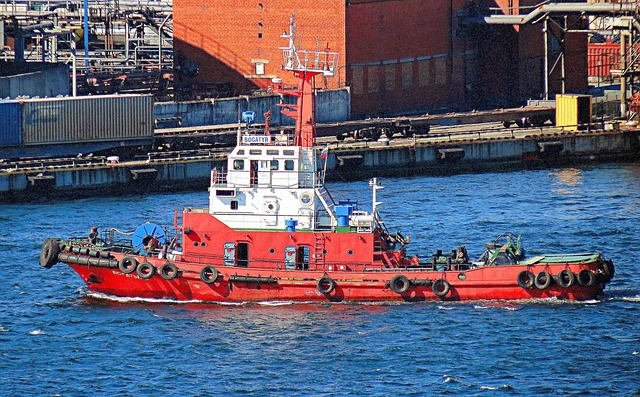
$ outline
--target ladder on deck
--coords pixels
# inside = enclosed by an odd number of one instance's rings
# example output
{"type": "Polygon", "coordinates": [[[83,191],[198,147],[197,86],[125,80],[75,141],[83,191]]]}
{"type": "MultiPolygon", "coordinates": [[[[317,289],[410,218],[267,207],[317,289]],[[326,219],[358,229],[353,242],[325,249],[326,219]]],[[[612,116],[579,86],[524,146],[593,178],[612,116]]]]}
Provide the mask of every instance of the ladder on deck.
{"type": "Polygon", "coordinates": [[[333,207],[335,206],[335,202],[329,193],[324,186],[320,186],[319,188],[315,189],[316,195],[322,204],[322,208],[319,209],[318,214],[324,210],[328,214],[331,219],[332,225],[336,225],[337,221],[335,215],[333,211],[333,207]]]}
{"type": "Polygon", "coordinates": [[[325,264],[325,236],[322,234],[314,234],[315,241],[314,244],[314,259],[316,267],[316,271],[319,268],[323,268],[325,264]]]}

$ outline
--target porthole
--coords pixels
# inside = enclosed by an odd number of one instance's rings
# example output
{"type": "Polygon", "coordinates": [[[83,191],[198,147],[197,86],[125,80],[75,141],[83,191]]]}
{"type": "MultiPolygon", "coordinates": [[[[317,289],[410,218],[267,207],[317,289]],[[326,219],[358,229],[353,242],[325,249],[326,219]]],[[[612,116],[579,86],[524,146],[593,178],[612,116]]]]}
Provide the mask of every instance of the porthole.
{"type": "Polygon", "coordinates": [[[350,249],[346,252],[350,255],[353,255],[354,254],[353,250],[350,249]]]}
{"type": "Polygon", "coordinates": [[[275,254],[276,250],[274,248],[270,248],[269,251],[270,254],[275,254]]]}
{"type": "Polygon", "coordinates": [[[201,244],[202,247],[205,247],[206,245],[205,241],[204,243],[203,241],[201,244]]]}
{"type": "Polygon", "coordinates": [[[467,276],[466,275],[465,273],[460,273],[459,272],[458,277],[461,280],[465,280],[467,276]]]}
{"type": "Polygon", "coordinates": [[[198,242],[194,242],[194,246],[197,247],[199,246],[199,243],[198,242]]]}
{"type": "Polygon", "coordinates": [[[328,251],[325,249],[323,251],[323,255],[326,255],[328,251]]]}

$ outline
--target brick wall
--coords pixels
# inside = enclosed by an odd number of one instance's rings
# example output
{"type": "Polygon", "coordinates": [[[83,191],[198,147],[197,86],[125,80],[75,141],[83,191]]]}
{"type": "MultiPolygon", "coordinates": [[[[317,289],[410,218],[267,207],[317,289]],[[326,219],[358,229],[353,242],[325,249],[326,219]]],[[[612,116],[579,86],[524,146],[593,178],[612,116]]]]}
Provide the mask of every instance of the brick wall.
{"type": "MultiPolygon", "coordinates": [[[[328,45],[332,51],[340,52],[343,56],[340,61],[344,66],[345,36],[345,0],[325,0],[321,2],[281,0],[234,0],[220,1],[174,0],[174,38],[178,58],[197,63],[200,73],[195,77],[177,76],[180,82],[208,82],[231,81],[237,94],[246,94],[256,89],[263,89],[270,85],[272,77],[282,77],[285,84],[293,84],[297,81],[288,73],[281,71],[282,55],[278,47],[287,45],[289,41],[280,37],[289,27],[290,15],[295,12],[300,49],[323,50],[328,45]]],[[[338,77],[326,79],[327,88],[338,87],[338,77]]],[[[316,85],[325,86],[325,81],[319,81],[316,85]]]]}
{"type": "MultiPolygon", "coordinates": [[[[539,96],[542,91],[542,24],[527,26],[476,26],[463,30],[457,17],[457,12],[468,6],[468,0],[324,0],[317,2],[306,0],[246,0],[220,1],[174,0],[174,36],[177,68],[189,61],[199,67],[199,75],[192,77],[176,72],[177,83],[212,84],[216,82],[231,82],[234,94],[246,94],[269,86],[273,77],[281,77],[288,86],[296,83],[292,75],[281,70],[282,59],[279,47],[288,43],[279,36],[288,29],[290,13],[295,12],[301,49],[322,50],[328,45],[332,51],[340,52],[340,64],[336,77],[316,80],[316,86],[331,88],[347,85],[351,87],[352,112],[354,116],[406,113],[410,112],[512,105],[523,99],[539,96]]],[[[578,91],[586,87],[586,41],[576,36],[569,38],[572,50],[567,56],[568,74],[567,89],[578,91]]],[[[485,0],[478,5],[514,7],[510,12],[516,14],[518,6],[537,4],[537,0],[485,0]]]]}
{"type": "Polygon", "coordinates": [[[463,108],[467,100],[464,86],[476,78],[472,72],[476,55],[466,39],[456,34],[456,12],[467,4],[464,0],[425,0],[381,1],[352,0],[347,8],[347,41],[348,83],[352,88],[352,113],[356,115],[377,114],[392,114],[438,108],[463,108]]]}

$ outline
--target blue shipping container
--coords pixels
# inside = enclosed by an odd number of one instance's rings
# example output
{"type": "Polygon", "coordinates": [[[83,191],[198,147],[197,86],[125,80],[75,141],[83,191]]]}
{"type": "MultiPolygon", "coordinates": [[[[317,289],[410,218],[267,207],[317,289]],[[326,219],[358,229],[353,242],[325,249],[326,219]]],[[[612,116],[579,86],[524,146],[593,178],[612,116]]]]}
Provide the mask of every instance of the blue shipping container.
{"type": "Polygon", "coordinates": [[[0,147],[17,146],[22,143],[21,136],[22,123],[21,120],[21,107],[20,103],[7,101],[0,101],[0,147]]]}

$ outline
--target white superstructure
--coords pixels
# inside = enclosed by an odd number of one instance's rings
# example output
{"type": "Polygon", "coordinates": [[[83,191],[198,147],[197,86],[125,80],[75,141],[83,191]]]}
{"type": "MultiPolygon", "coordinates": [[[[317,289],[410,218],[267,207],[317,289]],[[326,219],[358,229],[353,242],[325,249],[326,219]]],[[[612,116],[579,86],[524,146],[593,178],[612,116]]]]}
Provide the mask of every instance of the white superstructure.
{"type": "Polygon", "coordinates": [[[332,219],[333,212],[330,207],[333,203],[323,197],[319,176],[315,149],[289,145],[285,136],[255,135],[246,134],[241,137],[240,144],[228,155],[228,166],[226,172],[216,170],[212,171],[210,194],[209,213],[230,227],[246,229],[272,229],[281,230],[293,225],[298,229],[329,229],[336,224],[332,219]]]}

